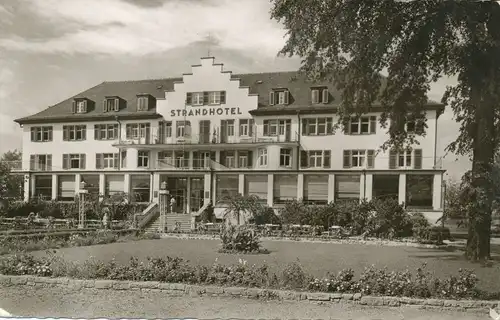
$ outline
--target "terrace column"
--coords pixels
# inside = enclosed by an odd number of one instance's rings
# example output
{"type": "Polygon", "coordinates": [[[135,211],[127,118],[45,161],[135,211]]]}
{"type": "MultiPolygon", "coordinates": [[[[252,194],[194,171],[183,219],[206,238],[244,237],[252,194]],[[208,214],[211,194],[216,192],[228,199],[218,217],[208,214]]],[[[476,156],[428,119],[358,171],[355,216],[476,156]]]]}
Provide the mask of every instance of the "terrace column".
{"type": "Polygon", "coordinates": [[[158,192],[160,188],[160,175],[158,172],[154,172],[156,173],[153,173],[151,187],[152,192],[153,196],[153,202],[158,203],[158,192]]]}
{"type": "Polygon", "coordinates": [[[138,163],[138,150],[134,148],[129,148],[127,151],[127,158],[126,163],[127,169],[137,169],[138,163]]]}
{"type": "Polygon", "coordinates": [[[100,173],[99,176],[99,201],[102,201],[104,197],[106,192],[105,187],[105,175],[102,173],[100,173]]]}
{"type": "Polygon", "coordinates": [[[187,188],[186,195],[186,212],[187,214],[191,214],[191,177],[187,177],[187,183],[186,190],[187,188]]]}
{"type": "Polygon", "coordinates": [[[25,174],[23,184],[24,182],[24,191],[23,198],[25,202],[29,201],[31,192],[31,178],[29,174],[25,174]]]}
{"type": "Polygon", "coordinates": [[[365,181],[365,176],[366,175],[362,174],[359,176],[360,180],[359,200],[361,203],[365,197],[365,188],[366,190],[365,181]]]}
{"type": "Polygon", "coordinates": [[[274,194],[273,190],[274,184],[274,175],[272,174],[268,174],[267,193],[268,194],[267,205],[270,207],[274,206],[273,205],[273,200],[274,194]]]}
{"type": "Polygon", "coordinates": [[[58,183],[57,174],[52,174],[52,194],[51,198],[54,200],[58,199],[57,198],[58,190],[58,183]]]}
{"type": "Polygon", "coordinates": [[[204,174],[204,205],[208,205],[208,204],[210,201],[211,180],[211,175],[209,174],[204,174]]]}
{"type": "Polygon", "coordinates": [[[130,194],[130,175],[129,173],[125,173],[124,175],[124,179],[123,192],[127,194],[130,194]]]}
{"type": "Polygon", "coordinates": [[[212,202],[214,206],[217,202],[217,177],[214,173],[214,178],[212,182],[211,180],[211,190],[213,190],[212,195],[212,202]]]}
{"type": "Polygon", "coordinates": [[[328,203],[334,202],[335,200],[335,175],[333,174],[329,174],[328,181],[328,203]]]}
{"type": "Polygon", "coordinates": [[[245,179],[244,174],[239,174],[238,179],[238,190],[239,194],[243,196],[244,194],[245,179]]]}
{"type": "Polygon", "coordinates": [[[401,173],[399,176],[399,184],[398,201],[401,205],[402,204],[406,202],[406,175],[405,173],[401,173]]]}
{"type": "Polygon", "coordinates": [[[75,174],[75,196],[78,196],[80,188],[81,176],[81,175],[82,174],[79,173],[75,174]]]}
{"type": "Polygon", "coordinates": [[[364,197],[367,200],[365,201],[370,201],[372,200],[373,182],[373,174],[366,174],[366,186],[364,189],[365,194],[364,197]]]}
{"type": "Polygon", "coordinates": [[[433,209],[436,210],[443,210],[443,205],[442,207],[443,202],[442,198],[443,194],[443,187],[442,189],[443,181],[443,177],[441,172],[437,173],[435,173],[433,179],[433,196],[432,201],[433,209]]]}
{"type": "Polygon", "coordinates": [[[30,193],[31,197],[34,197],[36,193],[36,180],[34,175],[33,174],[30,178],[30,193]]]}
{"type": "Polygon", "coordinates": [[[303,199],[304,195],[304,175],[302,174],[298,174],[297,177],[297,200],[299,201],[303,199]]]}

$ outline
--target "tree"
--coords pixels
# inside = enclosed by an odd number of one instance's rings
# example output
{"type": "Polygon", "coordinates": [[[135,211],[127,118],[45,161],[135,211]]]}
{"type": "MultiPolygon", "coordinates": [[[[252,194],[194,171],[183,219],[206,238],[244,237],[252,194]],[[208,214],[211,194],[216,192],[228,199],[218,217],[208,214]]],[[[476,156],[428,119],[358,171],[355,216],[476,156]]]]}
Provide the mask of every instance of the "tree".
{"type": "Polygon", "coordinates": [[[237,224],[240,225],[242,212],[249,212],[253,217],[257,216],[260,212],[264,210],[264,206],[260,202],[258,197],[253,195],[248,196],[244,196],[240,194],[223,198],[221,202],[227,206],[227,207],[224,213],[225,218],[230,215],[236,216],[237,224]]]}
{"type": "Polygon", "coordinates": [[[417,143],[416,138],[425,134],[426,124],[423,107],[428,101],[426,94],[430,88],[430,84],[444,75],[458,77],[458,84],[453,87],[448,87],[441,102],[450,105],[461,127],[457,139],[448,146],[448,150],[472,158],[472,169],[466,179],[471,186],[469,195],[472,201],[468,208],[468,236],[466,255],[471,261],[490,258],[490,232],[493,197],[492,166],[495,152],[498,146],[500,87],[500,6],[496,1],[432,0],[407,1],[389,0],[272,0],[271,17],[284,23],[288,37],[280,54],[302,56],[302,69],[311,79],[328,78],[342,91],[338,112],[340,116],[339,125],[346,126],[349,116],[362,114],[378,104],[383,110],[380,122],[383,127],[388,129],[389,138],[382,148],[386,149],[390,147],[401,150],[417,143]],[[405,132],[405,123],[409,121],[414,121],[418,124],[416,133],[405,132]],[[380,76],[386,70],[387,77],[380,76]]]}
{"type": "Polygon", "coordinates": [[[15,150],[4,153],[0,159],[0,199],[5,199],[9,200],[17,199],[22,197],[21,192],[21,187],[24,180],[23,175],[16,175],[11,173],[12,169],[16,163],[22,160],[22,156],[21,152],[15,150]]]}

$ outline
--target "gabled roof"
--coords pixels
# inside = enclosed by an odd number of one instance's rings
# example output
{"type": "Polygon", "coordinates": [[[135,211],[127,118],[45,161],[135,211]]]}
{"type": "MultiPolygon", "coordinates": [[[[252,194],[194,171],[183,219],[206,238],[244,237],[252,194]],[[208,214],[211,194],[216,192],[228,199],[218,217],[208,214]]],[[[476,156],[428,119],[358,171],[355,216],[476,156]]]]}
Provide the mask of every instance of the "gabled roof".
{"type": "MultiPolygon", "coordinates": [[[[174,83],[183,81],[182,77],[172,78],[129,81],[122,81],[104,82],[33,115],[15,120],[18,124],[49,122],[71,122],[99,120],[106,121],[116,119],[152,119],[161,117],[153,107],[148,111],[137,111],[137,94],[148,94],[157,99],[165,99],[165,91],[174,91],[174,83]],[[117,96],[126,101],[125,107],[117,112],[103,112],[101,105],[103,100],[108,96],[117,96]],[[75,98],[86,98],[94,102],[94,106],[89,108],[86,114],[72,114],[72,103],[75,98]]],[[[332,83],[325,82],[321,83],[313,83],[306,79],[305,75],[300,75],[296,70],[287,72],[278,72],[243,74],[231,74],[231,79],[240,79],[240,87],[249,87],[249,93],[258,95],[258,107],[251,114],[275,114],[294,113],[298,111],[313,112],[334,112],[341,98],[340,93],[332,83]],[[310,97],[310,88],[316,86],[327,86],[330,93],[329,103],[321,106],[311,106],[310,97]],[[269,105],[269,92],[277,88],[286,88],[290,93],[290,105],[280,107],[269,105]]],[[[443,104],[431,103],[434,108],[444,108],[443,104]]]]}

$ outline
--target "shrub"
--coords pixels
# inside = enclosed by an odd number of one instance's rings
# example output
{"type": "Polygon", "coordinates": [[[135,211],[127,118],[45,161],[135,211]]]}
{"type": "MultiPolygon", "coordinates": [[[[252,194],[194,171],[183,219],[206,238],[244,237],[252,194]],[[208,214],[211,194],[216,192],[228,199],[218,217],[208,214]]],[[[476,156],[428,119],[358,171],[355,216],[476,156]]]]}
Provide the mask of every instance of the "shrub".
{"type": "Polygon", "coordinates": [[[295,200],[291,201],[287,201],[284,206],[284,207],[280,209],[280,215],[281,219],[284,224],[300,224],[303,217],[309,213],[307,209],[308,209],[307,205],[303,202],[295,200]]]}
{"type": "Polygon", "coordinates": [[[225,227],[221,231],[220,236],[222,243],[222,252],[226,252],[229,253],[233,252],[250,253],[257,253],[261,252],[261,248],[259,238],[256,232],[253,230],[244,226],[238,226],[230,225],[225,227]]]}
{"type": "Polygon", "coordinates": [[[419,240],[428,240],[429,238],[430,230],[431,226],[427,218],[421,213],[413,213],[410,218],[412,226],[412,236],[419,240]]]}
{"type": "Polygon", "coordinates": [[[310,278],[303,269],[301,265],[297,261],[292,263],[288,264],[283,268],[281,275],[281,279],[280,284],[282,288],[287,289],[298,289],[305,288],[308,282],[310,282],[310,278]]]}
{"type": "Polygon", "coordinates": [[[389,199],[381,200],[377,199],[373,201],[373,208],[375,212],[375,216],[372,221],[373,233],[378,237],[391,239],[399,237],[406,237],[411,236],[412,228],[409,214],[405,210],[403,206],[399,204],[398,200],[387,198],[389,199]]]}

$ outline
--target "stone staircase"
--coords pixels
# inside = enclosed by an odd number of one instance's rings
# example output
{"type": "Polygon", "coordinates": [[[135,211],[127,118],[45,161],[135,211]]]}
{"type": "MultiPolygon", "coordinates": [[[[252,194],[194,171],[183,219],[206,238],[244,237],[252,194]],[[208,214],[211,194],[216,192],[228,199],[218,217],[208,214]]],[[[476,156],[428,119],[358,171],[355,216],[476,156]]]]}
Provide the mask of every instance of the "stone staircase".
{"type": "MultiPolygon", "coordinates": [[[[185,231],[183,232],[191,231],[191,216],[188,214],[182,214],[170,213],[166,215],[166,231],[170,232],[174,231],[177,222],[179,226],[180,231],[185,231]]],[[[146,232],[155,233],[160,231],[161,227],[161,218],[159,215],[157,218],[149,222],[147,226],[144,229],[146,232]]]]}

